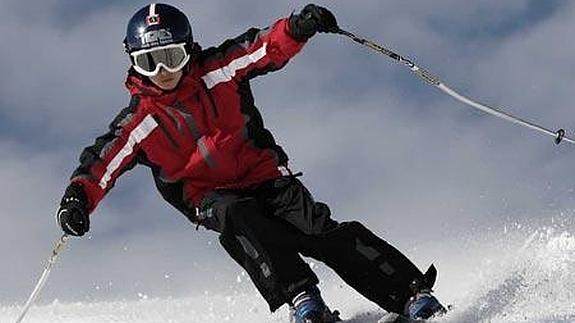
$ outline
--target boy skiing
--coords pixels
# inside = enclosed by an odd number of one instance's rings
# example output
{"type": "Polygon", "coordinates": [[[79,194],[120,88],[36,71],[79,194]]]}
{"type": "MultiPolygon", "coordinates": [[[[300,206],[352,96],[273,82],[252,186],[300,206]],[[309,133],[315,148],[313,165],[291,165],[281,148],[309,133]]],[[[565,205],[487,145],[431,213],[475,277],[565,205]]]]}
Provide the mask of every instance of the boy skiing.
{"type": "Polygon", "coordinates": [[[150,167],[157,188],[165,200],[196,224],[218,232],[221,245],[246,271],[272,311],[287,303],[292,307],[295,323],[321,323],[339,321],[337,312],[331,312],[321,298],[317,278],[299,254],[322,261],[357,291],[389,312],[401,313],[413,319],[430,317],[445,310],[431,293],[436,274],[433,266],[424,274],[405,256],[358,222],[339,223],[333,220],[328,205],[316,201],[288,167],[288,157],[264,125],[250,90],[250,79],[280,69],[301,50],[307,40],[318,32],[329,32],[337,29],[336,19],[329,10],[310,4],[297,14],[279,20],[266,29],[251,28],[245,33],[216,47],[203,50],[193,40],[191,27],[185,14],[169,4],[150,4],[137,12],[129,21],[124,45],[132,63],[126,83],[131,95],[131,102],[111,123],[109,131],[82,152],[79,167],[74,171],[57,214],[57,220],[66,234],[82,237],[89,229],[89,216],[123,173],[139,164],[150,167]]]}

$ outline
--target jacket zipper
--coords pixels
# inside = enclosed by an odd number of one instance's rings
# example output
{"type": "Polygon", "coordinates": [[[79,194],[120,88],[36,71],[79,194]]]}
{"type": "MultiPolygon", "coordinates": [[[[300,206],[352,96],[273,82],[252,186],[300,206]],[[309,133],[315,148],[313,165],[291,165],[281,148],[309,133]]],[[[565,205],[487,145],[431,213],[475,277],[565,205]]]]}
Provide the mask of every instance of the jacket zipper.
{"type": "Polygon", "coordinates": [[[180,146],[177,142],[172,136],[165,125],[163,121],[158,117],[154,116],[154,118],[170,142],[174,148],[180,148],[180,146]]]}

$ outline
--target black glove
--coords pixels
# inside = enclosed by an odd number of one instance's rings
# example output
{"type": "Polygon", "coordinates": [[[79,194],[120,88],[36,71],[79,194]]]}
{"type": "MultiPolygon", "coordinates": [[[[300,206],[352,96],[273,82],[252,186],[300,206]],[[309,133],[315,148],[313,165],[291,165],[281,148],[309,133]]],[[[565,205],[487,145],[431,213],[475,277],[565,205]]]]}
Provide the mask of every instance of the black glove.
{"type": "Polygon", "coordinates": [[[81,185],[76,183],[72,183],[67,188],[61,202],[56,218],[65,233],[75,236],[82,236],[89,231],[90,224],[89,217],[87,197],[81,185]]]}
{"type": "Polygon", "coordinates": [[[334,32],[339,28],[335,17],[328,9],[312,4],[307,4],[301,12],[302,13],[290,16],[289,23],[289,28],[292,36],[299,41],[304,41],[315,35],[316,32],[334,32]]]}

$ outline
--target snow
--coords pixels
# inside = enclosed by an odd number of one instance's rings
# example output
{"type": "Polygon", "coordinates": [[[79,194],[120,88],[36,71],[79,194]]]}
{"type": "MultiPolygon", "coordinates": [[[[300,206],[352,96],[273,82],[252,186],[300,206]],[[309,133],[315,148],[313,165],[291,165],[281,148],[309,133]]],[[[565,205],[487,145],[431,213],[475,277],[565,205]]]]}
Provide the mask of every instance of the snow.
{"type": "MultiPolygon", "coordinates": [[[[487,232],[475,233],[454,243],[434,242],[426,254],[436,258],[446,258],[436,262],[440,271],[436,294],[445,303],[454,305],[453,310],[438,322],[575,322],[575,231],[571,225],[554,224],[549,227],[532,228],[516,224],[510,224],[487,232]]],[[[138,300],[89,303],[61,303],[56,300],[49,304],[32,307],[24,322],[35,323],[104,323],[113,322],[136,323],[149,323],[164,322],[169,323],[256,322],[289,322],[288,308],[284,307],[271,315],[258,294],[254,291],[235,292],[230,295],[218,295],[207,292],[199,296],[180,299],[154,299],[143,294],[138,300]]],[[[348,323],[375,323],[383,312],[334,277],[326,277],[322,282],[321,287],[327,303],[333,308],[338,309],[348,323]]],[[[20,306],[0,306],[0,322],[13,322],[19,313],[20,306]]],[[[248,279],[240,274],[239,280],[248,279]]],[[[418,246],[418,252],[425,248],[418,246]]]]}
{"type": "Polygon", "coordinates": [[[462,308],[452,313],[451,320],[455,322],[476,322],[482,320],[492,322],[575,322],[575,252],[575,236],[572,230],[552,228],[541,228],[531,233],[526,239],[517,233],[500,242],[506,243],[492,248],[493,257],[484,259],[483,266],[476,271],[477,279],[474,290],[462,294],[461,300],[462,308]]]}

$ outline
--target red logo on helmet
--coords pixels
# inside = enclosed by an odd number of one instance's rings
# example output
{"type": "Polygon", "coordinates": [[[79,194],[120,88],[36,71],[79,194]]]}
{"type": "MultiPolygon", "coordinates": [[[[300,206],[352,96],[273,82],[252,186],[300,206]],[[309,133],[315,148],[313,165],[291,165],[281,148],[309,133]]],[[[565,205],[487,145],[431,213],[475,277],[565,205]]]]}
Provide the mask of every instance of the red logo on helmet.
{"type": "Polygon", "coordinates": [[[160,23],[160,16],[156,14],[157,15],[151,15],[146,17],[146,22],[148,26],[155,25],[156,25],[160,23]]]}

